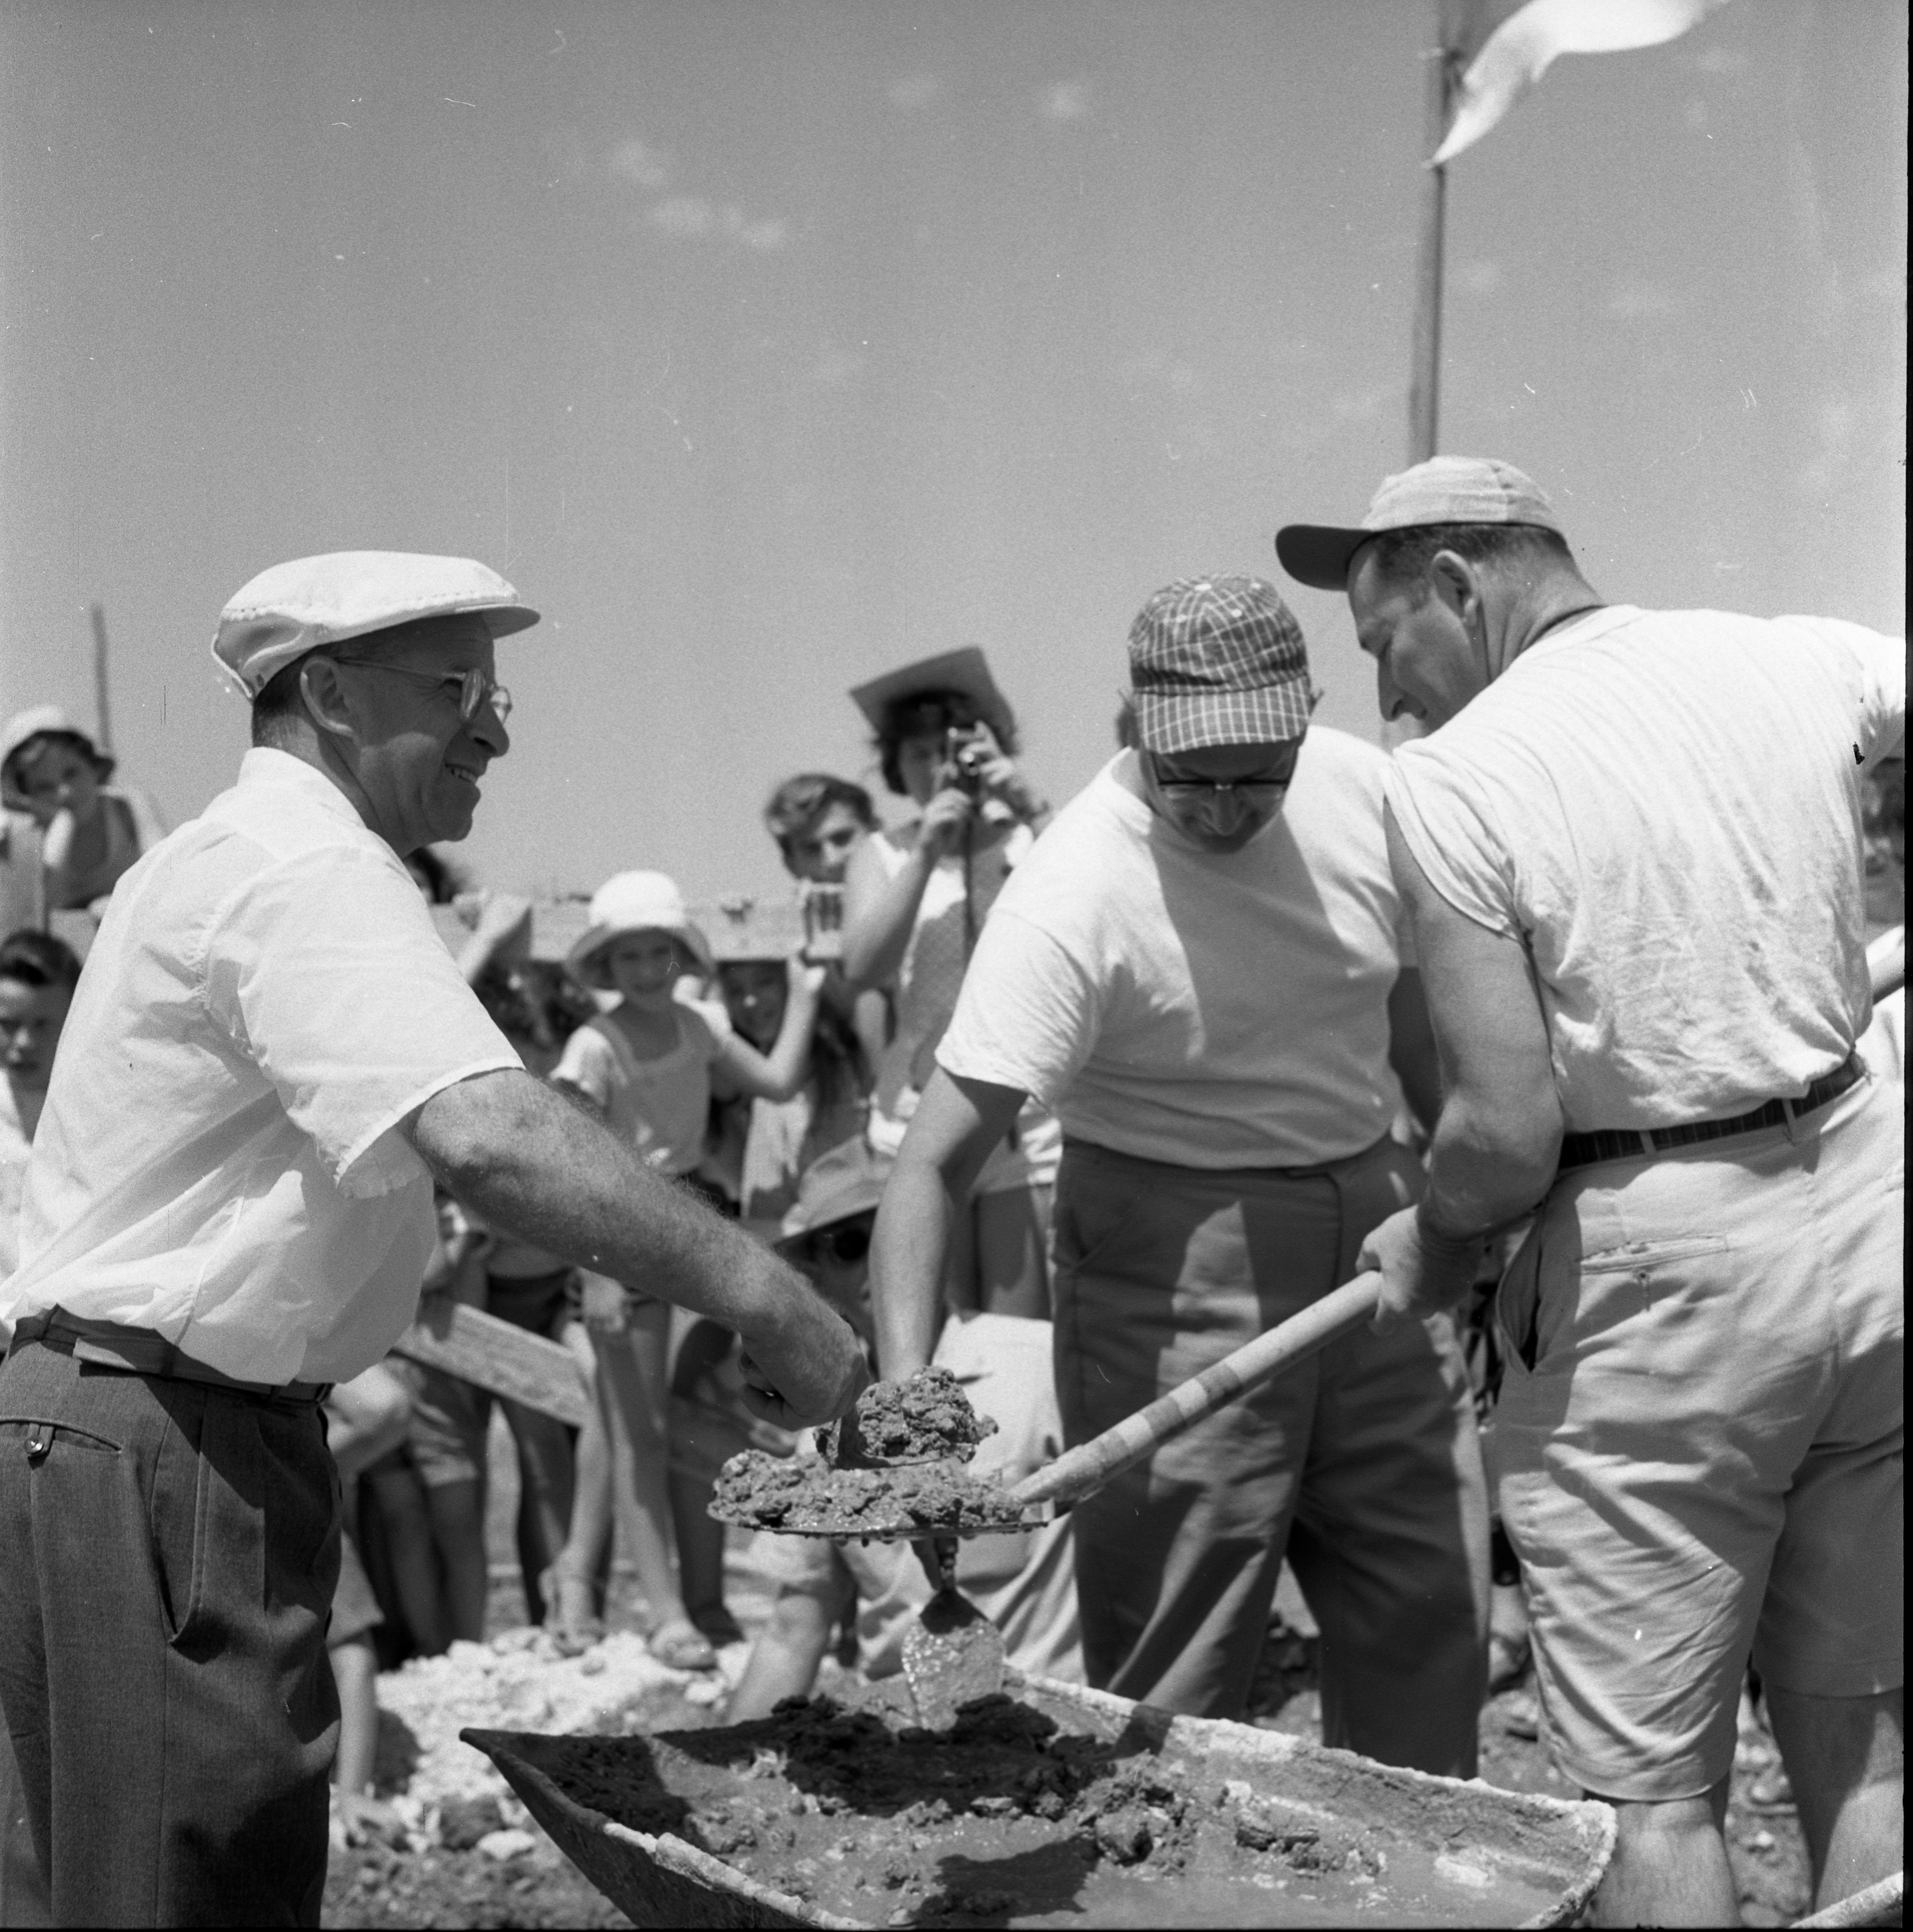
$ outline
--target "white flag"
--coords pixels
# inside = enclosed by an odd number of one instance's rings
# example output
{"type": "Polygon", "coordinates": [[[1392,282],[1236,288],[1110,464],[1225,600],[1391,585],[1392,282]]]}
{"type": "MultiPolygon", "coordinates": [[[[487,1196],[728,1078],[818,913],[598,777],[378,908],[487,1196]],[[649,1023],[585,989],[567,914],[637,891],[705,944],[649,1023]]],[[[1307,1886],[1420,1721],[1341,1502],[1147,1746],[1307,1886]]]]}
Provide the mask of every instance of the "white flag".
{"type": "Polygon", "coordinates": [[[1488,134],[1561,54],[1621,51],[1660,44],[1683,34],[1724,0],[1530,0],[1507,14],[1478,45],[1460,80],[1454,119],[1431,165],[1444,164],[1488,134]]]}

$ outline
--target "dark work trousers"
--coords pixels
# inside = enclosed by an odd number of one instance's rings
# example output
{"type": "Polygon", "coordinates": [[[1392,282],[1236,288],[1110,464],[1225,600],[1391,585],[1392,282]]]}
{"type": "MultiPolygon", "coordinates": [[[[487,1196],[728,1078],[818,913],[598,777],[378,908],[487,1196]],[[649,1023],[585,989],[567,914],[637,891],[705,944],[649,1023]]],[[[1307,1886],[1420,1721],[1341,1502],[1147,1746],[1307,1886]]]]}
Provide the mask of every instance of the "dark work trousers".
{"type": "MultiPolygon", "coordinates": [[[[1464,1363],[1446,1316],[1348,1337],[1205,1418],[1073,1510],[1086,1670],[1091,1684],[1191,1715],[1243,1718],[1285,1552],[1318,1622],[1324,1740],[1388,1762],[1458,1776],[1474,1773],[1477,1713],[1485,1691],[1489,1534],[1486,1486],[1464,1363]]],[[[1121,1420],[1351,1277],[1366,1232],[1420,1192],[1421,1171],[1407,1151],[1386,1141],[1363,1154],[1314,1172],[1189,1170],[1069,1142],[1063,1156],[1057,1199],[1054,1341],[1059,1405],[1071,1446],[1121,1420]]]]}
{"type": "Polygon", "coordinates": [[[339,1707],[324,1641],[339,1562],[339,1493],[319,1406],[100,1367],[34,1342],[14,1349],[0,1373],[0,1923],[7,1925],[318,1925],[328,1850],[328,1775],[337,1744],[339,1707]]]}

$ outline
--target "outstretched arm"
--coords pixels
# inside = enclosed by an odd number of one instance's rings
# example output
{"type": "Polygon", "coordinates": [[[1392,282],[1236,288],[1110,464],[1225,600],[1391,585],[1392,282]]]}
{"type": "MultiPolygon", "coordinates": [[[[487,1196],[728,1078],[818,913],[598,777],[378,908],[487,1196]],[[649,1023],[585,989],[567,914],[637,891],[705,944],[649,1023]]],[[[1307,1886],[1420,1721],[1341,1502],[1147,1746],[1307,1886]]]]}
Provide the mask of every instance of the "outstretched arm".
{"type": "Polygon", "coordinates": [[[778,1102],[790,1099],[802,1089],[809,1071],[809,1062],[824,974],[823,968],[808,965],[799,957],[787,961],[788,997],[779,1034],[769,1054],[762,1053],[734,1031],[721,1042],[715,1061],[742,1093],[778,1102]]]}
{"type": "Polygon", "coordinates": [[[1369,1237],[1360,1264],[1383,1269],[1383,1310],[1395,1314],[1426,1312],[1455,1301],[1472,1282],[1486,1235],[1534,1208],[1553,1180],[1564,1129],[1543,1013],[1527,954],[1518,942],[1470,921],[1435,892],[1389,814],[1387,827],[1391,867],[1412,920],[1438,1065],[1441,1102],[1430,1148],[1428,1190],[1420,1207],[1391,1217],[1369,1237]]]}
{"type": "Polygon", "coordinates": [[[739,1332],[758,1372],[756,1412],[788,1428],[832,1420],[850,1405],[868,1376],[856,1335],[801,1277],[771,1252],[650,1169],[606,1128],[528,1073],[509,1069],[482,1073],[440,1090],[413,1115],[406,1130],[414,1148],[444,1186],[493,1226],[598,1274],[631,1283],[739,1332]]]}
{"type": "Polygon", "coordinates": [[[885,1190],[873,1234],[869,1283],[876,1324],[877,1364],[886,1379],[898,1380],[929,1363],[942,1325],[944,1272],[953,1229],[986,1160],[1012,1126],[1027,1096],[1015,1088],[955,1076],[939,1066],[923,1092],[885,1190]]]}

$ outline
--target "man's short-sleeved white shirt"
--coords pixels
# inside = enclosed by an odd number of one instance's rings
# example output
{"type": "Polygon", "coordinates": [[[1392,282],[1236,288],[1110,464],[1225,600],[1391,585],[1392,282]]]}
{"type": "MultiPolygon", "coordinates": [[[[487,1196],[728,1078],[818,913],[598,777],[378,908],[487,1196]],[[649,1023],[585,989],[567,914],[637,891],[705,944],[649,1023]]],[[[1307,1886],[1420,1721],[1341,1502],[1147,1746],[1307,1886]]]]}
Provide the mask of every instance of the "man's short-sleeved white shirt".
{"type": "Polygon", "coordinates": [[[1403,964],[1403,914],[1388,865],[1381,805],[1386,754],[1348,734],[1316,726],[1306,736],[1283,811],[1265,831],[1234,854],[1202,851],[1169,827],[1117,776],[1135,754],[1121,753],[1056,818],[1012,877],[983,929],[937,1060],[951,1074],[1021,1089],[1057,1112],[1066,1135],[1144,1159],[1202,1169],[1311,1166],[1356,1154],[1387,1133],[1402,1097],[1390,1063],[1387,998],[1403,964]]]}
{"type": "Polygon", "coordinates": [[[256,748],[246,754],[237,784],[144,857],[120,882],[89,956],[60,1046],[28,1171],[21,1233],[21,1268],[0,1295],[11,1320],[50,1310],[152,1328],[198,1361],[243,1380],[342,1382],[377,1361],[411,1319],[434,1233],[430,1178],[397,1127],[432,1095],[465,1077],[522,1064],[459,974],[403,865],[323,774],[286,753],[256,748]]]}
{"type": "Polygon", "coordinates": [[[1531,955],[1549,1028],[1555,1082],[1570,1130],[1645,1129],[1735,1115],[1776,1095],[1796,1095],[1843,1060],[1869,1020],[1860,825],[1861,772],[1903,741],[1906,688],[1903,644],[1839,620],[1612,607],[1591,614],[1540,640],[1447,725],[1398,752],[1388,779],[1389,804],[1405,840],[1436,892],[1471,920],[1521,942],[1531,955]]]}

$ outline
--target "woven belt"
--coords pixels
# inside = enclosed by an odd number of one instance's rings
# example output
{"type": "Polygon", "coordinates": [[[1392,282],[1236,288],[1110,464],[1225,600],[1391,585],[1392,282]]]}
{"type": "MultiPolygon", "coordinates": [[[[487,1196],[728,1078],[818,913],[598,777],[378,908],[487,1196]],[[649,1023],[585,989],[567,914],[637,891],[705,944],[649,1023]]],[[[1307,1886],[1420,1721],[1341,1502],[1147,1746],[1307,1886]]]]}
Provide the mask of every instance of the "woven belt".
{"type": "Polygon", "coordinates": [[[43,1315],[27,1318],[15,1326],[13,1347],[35,1341],[83,1362],[145,1376],[201,1384],[263,1400],[307,1405],[324,1401],[333,1384],[304,1382],[273,1384],[232,1378],[185,1354],[154,1331],[125,1324],[76,1318],[58,1309],[43,1315]]]}
{"type": "Polygon", "coordinates": [[[1776,1098],[1745,1114],[1728,1119],[1704,1121],[1653,1130],[1606,1130],[1567,1134],[1563,1139],[1558,1167],[1563,1170],[1610,1160],[1651,1157],[1659,1153],[1780,1126],[1817,1111],[1856,1084],[1864,1070],[1856,1057],[1851,1054],[1839,1068],[1815,1081],[1798,1100],[1776,1098]]]}

